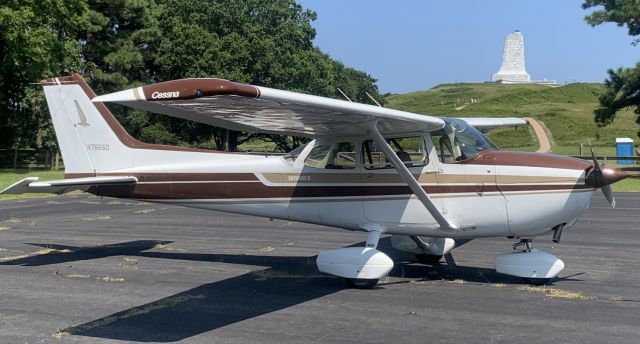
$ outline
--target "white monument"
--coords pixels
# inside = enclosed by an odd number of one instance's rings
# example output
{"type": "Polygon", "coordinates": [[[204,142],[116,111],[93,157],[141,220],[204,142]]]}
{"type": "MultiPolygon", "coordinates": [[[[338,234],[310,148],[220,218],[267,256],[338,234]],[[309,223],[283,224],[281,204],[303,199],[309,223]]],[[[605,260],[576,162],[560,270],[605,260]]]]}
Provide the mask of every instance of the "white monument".
{"type": "Polygon", "coordinates": [[[502,63],[498,72],[492,75],[491,82],[507,84],[529,83],[534,84],[540,84],[552,86],[557,85],[554,80],[531,80],[530,75],[526,72],[525,65],[524,44],[522,32],[516,30],[514,33],[505,36],[505,40],[503,54],[502,63]]]}
{"type": "Polygon", "coordinates": [[[526,71],[525,66],[524,43],[522,33],[516,30],[513,34],[509,34],[505,36],[502,64],[498,72],[492,75],[491,81],[495,82],[512,83],[526,83],[531,82],[531,77],[526,71]]]}

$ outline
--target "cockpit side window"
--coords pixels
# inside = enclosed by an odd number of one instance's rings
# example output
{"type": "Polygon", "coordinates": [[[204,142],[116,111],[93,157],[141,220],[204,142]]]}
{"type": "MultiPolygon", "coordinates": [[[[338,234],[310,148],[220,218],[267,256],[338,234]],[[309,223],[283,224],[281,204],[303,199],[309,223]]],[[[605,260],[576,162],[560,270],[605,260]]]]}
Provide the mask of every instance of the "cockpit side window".
{"type": "MultiPolygon", "coordinates": [[[[428,159],[425,148],[424,139],[420,136],[415,136],[411,137],[391,138],[386,138],[387,141],[396,153],[396,154],[404,163],[408,167],[424,166],[428,163],[428,159]]],[[[393,165],[376,143],[370,140],[363,142],[362,158],[364,163],[364,167],[368,169],[393,168],[393,165]]]]}
{"type": "Polygon", "coordinates": [[[440,161],[444,163],[453,163],[470,159],[475,157],[482,151],[486,149],[497,149],[497,147],[485,136],[476,129],[461,119],[443,118],[446,124],[443,129],[431,133],[432,140],[440,161]]]}
{"type": "Polygon", "coordinates": [[[351,142],[340,142],[341,143],[318,144],[312,149],[305,160],[305,166],[324,169],[354,169],[357,163],[356,160],[355,144],[351,142]]]}
{"type": "Polygon", "coordinates": [[[454,153],[453,145],[451,140],[451,136],[444,133],[436,132],[431,134],[432,140],[438,156],[439,161],[445,163],[454,163],[459,156],[454,153]]]}

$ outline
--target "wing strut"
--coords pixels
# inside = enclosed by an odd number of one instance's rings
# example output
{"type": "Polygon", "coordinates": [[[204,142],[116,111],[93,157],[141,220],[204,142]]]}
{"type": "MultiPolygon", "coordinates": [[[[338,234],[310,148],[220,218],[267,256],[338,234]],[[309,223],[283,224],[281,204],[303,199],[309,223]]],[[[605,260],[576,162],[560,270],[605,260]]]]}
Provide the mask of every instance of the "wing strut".
{"type": "Polygon", "coordinates": [[[393,165],[403,180],[418,198],[440,226],[439,230],[449,233],[460,229],[460,227],[445,217],[438,209],[426,192],[421,186],[384,138],[377,127],[377,121],[371,123],[370,130],[370,134],[372,138],[383,151],[388,159],[390,159],[393,165]]]}

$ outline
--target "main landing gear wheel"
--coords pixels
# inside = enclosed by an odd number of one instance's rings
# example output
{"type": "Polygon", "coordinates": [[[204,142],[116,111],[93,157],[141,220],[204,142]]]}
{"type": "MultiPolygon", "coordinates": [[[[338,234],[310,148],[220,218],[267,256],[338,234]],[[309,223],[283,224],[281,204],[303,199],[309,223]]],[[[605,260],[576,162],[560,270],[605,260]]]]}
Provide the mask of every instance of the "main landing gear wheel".
{"type": "Polygon", "coordinates": [[[379,279],[361,279],[349,278],[345,278],[345,279],[350,286],[357,289],[370,289],[374,287],[378,283],[379,279]]]}
{"type": "Polygon", "coordinates": [[[439,255],[419,254],[415,254],[417,261],[418,262],[422,264],[428,265],[432,265],[436,264],[442,259],[443,255],[439,255]]]}

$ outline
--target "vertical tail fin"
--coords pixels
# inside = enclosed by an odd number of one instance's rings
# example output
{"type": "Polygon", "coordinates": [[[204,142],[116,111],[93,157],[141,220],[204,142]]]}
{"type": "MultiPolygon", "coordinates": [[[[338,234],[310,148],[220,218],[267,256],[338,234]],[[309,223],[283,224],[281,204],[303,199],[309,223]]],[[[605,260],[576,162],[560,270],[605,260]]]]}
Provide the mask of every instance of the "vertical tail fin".
{"type": "Polygon", "coordinates": [[[64,161],[66,174],[91,174],[122,169],[133,166],[133,150],[125,144],[128,139],[131,143],[138,142],[127,133],[103,104],[95,104],[90,101],[95,95],[83,78],[78,73],[67,77],[44,80],[42,83],[62,156],[64,161]]]}

